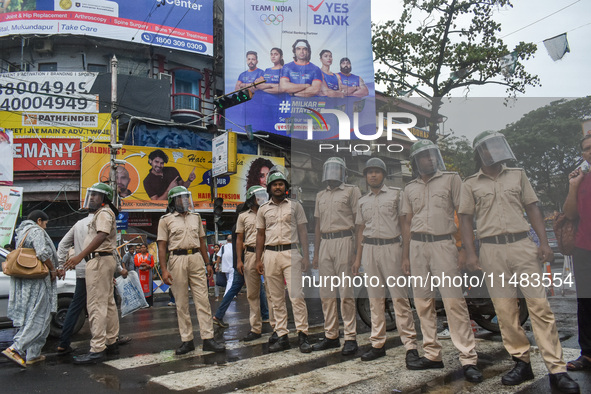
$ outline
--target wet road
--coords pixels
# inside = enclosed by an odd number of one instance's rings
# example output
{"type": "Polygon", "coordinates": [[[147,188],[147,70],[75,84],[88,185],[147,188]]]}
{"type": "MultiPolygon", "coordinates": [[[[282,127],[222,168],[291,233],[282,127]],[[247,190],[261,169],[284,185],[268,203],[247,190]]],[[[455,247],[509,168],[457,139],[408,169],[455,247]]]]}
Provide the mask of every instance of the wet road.
{"type": "MultiPolygon", "coordinates": [[[[532,356],[532,363],[536,379],[520,386],[509,388],[501,385],[500,378],[513,364],[502,346],[500,336],[480,329],[477,335],[477,350],[479,354],[479,365],[486,379],[478,385],[464,381],[456,351],[450,340],[442,340],[445,368],[441,370],[421,371],[407,371],[404,365],[405,351],[395,331],[388,333],[387,356],[372,362],[361,362],[358,357],[343,357],[338,348],[304,355],[297,349],[295,332],[290,321],[292,350],[269,354],[267,342],[270,327],[261,339],[247,343],[238,340],[248,333],[248,307],[245,294],[240,294],[231,305],[224,319],[231,326],[224,330],[216,327],[216,339],[224,341],[228,349],[224,355],[200,351],[200,341],[196,339],[197,350],[181,357],[174,355],[174,350],[180,343],[176,321],[175,308],[167,306],[168,296],[157,297],[153,308],[142,310],[121,319],[121,334],[133,337],[132,342],[120,348],[120,355],[109,359],[103,364],[91,366],[74,366],[70,356],[59,357],[53,352],[58,342],[50,338],[44,350],[48,360],[42,365],[29,366],[25,371],[4,358],[0,359],[0,383],[2,392],[47,393],[82,392],[86,394],[113,392],[137,393],[193,391],[216,392],[337,392],[354,393],[358,392],[451,393],[461,392],[482,393],[550,393],[546,369],[536,348],[532,356]]],[[[565,296],[551,297],[551,303],[556,315],[566,360],[576,358],[579,352],[576,337],[576,301],[572,293],[565,296]]],[[[308,299],[311,343],[317,341],[322,335],[322,315],[319,299],[308,299]]],[[[73,338],[77,355],[88,351],[89,330],[87,322],[82,331],[73,338]]],[[[578,372],[571,375],[581,384],[582,392],[591,392],[591,373],[578,372]]],[[[363,346],[359,354],[369,347],[368,328],[358,319],[359,344],[363,346]]],[[[13,329],[0,330],[0,345],[8,346],[14,332],[13,329]]],[[[535,343],[528,321],[525,327],[532,342],[535,343]]],[[[213,310],[219,304],[211,297],[213,310]]],[[[198,324],[193,316],[194,328],[198,324]]]]}

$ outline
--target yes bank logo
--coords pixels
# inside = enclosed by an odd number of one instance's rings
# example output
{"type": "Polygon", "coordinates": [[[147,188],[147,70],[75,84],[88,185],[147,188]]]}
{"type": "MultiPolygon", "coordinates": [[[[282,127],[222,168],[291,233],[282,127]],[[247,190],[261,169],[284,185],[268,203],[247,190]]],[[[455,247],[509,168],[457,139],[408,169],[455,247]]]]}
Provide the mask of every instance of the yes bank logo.
{"type": "Polygon", "coordinates": [[[326,0],[321,0],[320,3],[315,4],[308,4],[308,7],[315,13],[320,11],[329,13],[324,15],[316,14],[313,15],[313,23],[317,25],[330,25],[349,26],[348,19],[349,7],[348,3],[327,2],[326,0]]]}

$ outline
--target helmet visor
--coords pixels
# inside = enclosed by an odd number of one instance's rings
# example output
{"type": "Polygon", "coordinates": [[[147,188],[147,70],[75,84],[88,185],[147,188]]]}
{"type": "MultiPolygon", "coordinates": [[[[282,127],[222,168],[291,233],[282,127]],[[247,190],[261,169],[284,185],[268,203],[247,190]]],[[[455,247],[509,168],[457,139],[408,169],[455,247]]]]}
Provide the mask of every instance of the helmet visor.
{"type": "Polygon", "coordinates": [[[194,208],[192,197],[192,193],[188,191],[185,191],[171,196],[172,200],[174,203],[175,210],[180,213],[189,212],[193,212],[194,208]]]}
{"type": "Polygon", "coordinates": [[[254,195],[257,205],[260,205],[259,206],[267,202],[269,197],[267,192],[263,189],[259,189],[254,192],[254,195]]]}
{"type": "Polygon", "coordinates": [[[345,181],[345,175],[346,169],[342,164],[335,162],[328,162],[330,163],[325,163],[323,167],[323,171],[322,182],[331,181],[337,181],[341,183],[345,181]]]}
{"type": "Polygon", "coordinates": [[[88,188],[86,194],[82,209],[85,209],[93,211],[98,210],[102,205],[105,200],[106,195],[103,191],[98,189],[88,188]]]}
{"type": "Polygon", "coordinates": [[[433,148],[421,151],[413,156],[413,160],[420,175],[429,175],[433,174],[438,171],[445,171],[445,166],[439,149],[433,148]]]}
{"type": "Polygon", "coordinates": [[[491,166],[495,164],[509,160],[515,160],[515,157],[504,136],[500,135],[496,135],[481,142],[476,148],[484,166],[491,166]]]}

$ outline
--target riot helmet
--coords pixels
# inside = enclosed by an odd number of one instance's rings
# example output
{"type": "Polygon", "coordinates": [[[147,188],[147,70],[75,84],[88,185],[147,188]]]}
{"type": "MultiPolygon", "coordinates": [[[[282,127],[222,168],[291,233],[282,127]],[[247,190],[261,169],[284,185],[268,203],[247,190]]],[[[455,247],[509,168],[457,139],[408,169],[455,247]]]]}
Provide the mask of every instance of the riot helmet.
{"type": "Polygon", "coordinates": [[[194,209],[193,203],[192,194],[186,187],[182,186],[176,186],[171,189],[168,193],[168,207],[170,211],[175,211],[179,213],[192,212],[194,209]]]}
{"type": "Polygon", "coordinates": [[[503,134],[493,131],[485,131],[476,136],[473,142],[473,148],[478,153],[483,165],[488,167],[498,163],[504,162],[508,160],[515,160],[515,157],[503,134]]]}
{"type": "Polygon", "coordinates": [[[331,157],[324,163],[323,168],[322,182],[335,181],[339,183],[339,184],[345,182],[346,172],[346,166],[345,162],[342,158],[336,157],[331,157]]]}
{"type": "Polygon", "coordinates": [[[422,140],[413,144],[410,150],[410,159],[420,175],[431,175],[438,171],[445,171],[445,166],[438,146],[429,140],[422,140]]]}

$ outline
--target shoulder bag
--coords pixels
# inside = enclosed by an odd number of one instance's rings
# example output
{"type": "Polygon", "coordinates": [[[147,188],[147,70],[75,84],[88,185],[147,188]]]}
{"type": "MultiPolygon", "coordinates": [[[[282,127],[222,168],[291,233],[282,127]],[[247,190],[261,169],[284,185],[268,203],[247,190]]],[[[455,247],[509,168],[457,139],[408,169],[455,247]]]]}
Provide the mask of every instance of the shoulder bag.
{"type": "Polygon", "coordinates": [[[29,230],[25,235],[18,248],[8,254],[6,260],[2,264],[3,273],[8,276],[19,278],[34,279],[38,279],[46,277],[49,273],[47,266],[37,258],[36,251],[32,248],[23,248],[22,246],[28,234],[29,230]]]}

